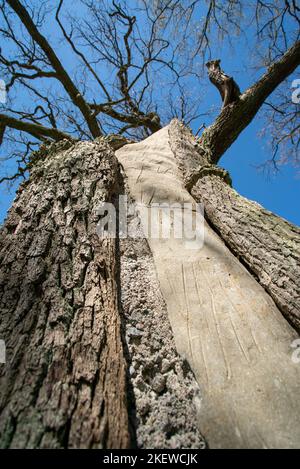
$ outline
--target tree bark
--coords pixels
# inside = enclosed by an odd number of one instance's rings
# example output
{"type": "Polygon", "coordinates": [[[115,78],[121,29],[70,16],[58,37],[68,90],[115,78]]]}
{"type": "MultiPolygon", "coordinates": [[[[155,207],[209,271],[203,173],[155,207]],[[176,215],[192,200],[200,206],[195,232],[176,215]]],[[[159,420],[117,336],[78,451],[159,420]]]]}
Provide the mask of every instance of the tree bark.
{"type": "MultiPolygon", "coordinates": [[[[30,180],[22,185],[0,236],[0,338],[6,341],[7,363],[0,368],[0,447],[53,448],[126,448],[132,445],[127,405],[130,386],[136,387],[137,419],[134,423],[140,426],[143,441],[155,441],[144,434],[159,422],[159,433],[169,445],[169,428],[166,422],[170,401],[190,415],[194,402],[197,431],[184,419],[173,418],[172,429],[178,433],[174,441],[187,443],[185,432],[194,432],[193,445],[201,441],[200,431],[212,447],[295,447],[299,440],[299,410],[292,397],[299,394],[299,368],[292,362],[290,346],[298,336],[281,315],[268,293],[272,296],[283,313],[297,326],[299,318],[299,278],[297,272],[300,230],[234,193],[228,173],[212,163],[189,131],[176,120],[143,142],[124,146],[116,152],[126,174],[131,197],[145,204],[203,201],[207,219],[226,242],[231,251],[206,223],[204,248],[188,251],[184,239],[168,240],[153,239],[149,242],[161,290],[161,302],[149,314],[144,297],[139,306],[135,297],[141,288],[135,283],[138,253],[128,253],[127,265],[133,270],[131,274],[122,278],[125,295],[134,297],[125,310],[135,326],[129,325],[123,350],[118,299],[121,293],[118,275],[121,252],[113,239],[99,239],[96,233],[96,211],[101,201],[111,201],[124,190],[119,184],[119,167],[114,154],[104,139],[77,143],[65,140],[42,148],[33,162],[30,180]],[[146,348],[140,330],[152,329],[154,324],[159,330],[156,338],[168,344],[169,353],[163,361],[178,361],[175,370],[161,368],[163,346],[157,341],[148,347],[153,356],[144,360],[146,348]],[[167,308],[177,349],[193,370],[201,391],[188,391],[187,401],[182,395],[193,383],[172,350],[173,338],[166,331],[163,301],[167,308]],[[130,382],[126,381],[128,347],[133,357],[130,382]],[[232,253],[238,255],[266,289],[267,293],[232,253]],[[162,402],[163,413],[158,412],[149,397],[156,403],[162,402]],[[151,414],[148,421],[145,416],[145,408],[151,414]],[[163,326],[157,324],[161,313],[163,326]]],[[[152,279],[144,278],[148,291],[152,279]]]]}
{"type": "Polygon", "coordinates": [[[117,295],[116,248],[114,239],[100,239],[96,233],[97,218],[95,211],[101,201],[111,201],[118,186],[118,163],[109,146],[103,142],[84,142],[73,144],[65,140],[40,151],[38,160],[32,171],[29,181],[22,185],[4,226],[0,233],[0,294],[1,316],[0,338],[6,341],[7,363],[1,366],[0,437],[0,447],[35,448],[127,448],[130,443],[127,411],[126,368],[121,337],[117,295]]]}

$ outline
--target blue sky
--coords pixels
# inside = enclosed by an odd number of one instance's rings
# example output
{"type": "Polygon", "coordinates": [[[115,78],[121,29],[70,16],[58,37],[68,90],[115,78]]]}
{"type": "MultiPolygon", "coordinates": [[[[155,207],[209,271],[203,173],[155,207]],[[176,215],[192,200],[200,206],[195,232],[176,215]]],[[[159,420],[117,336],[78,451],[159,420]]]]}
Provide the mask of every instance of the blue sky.
{"type": "MultiPolygon", "coordinates": [[[[230,172],[233,182],[233,186],[241,195],[256,201],[268,209],[294,223],[300,225],[300,213],[299,209],[300,191],[300,178],[299,171],[290,165],[281,166],[279,172],[270,175],[260,172],[256,167],[269,159],[267,138],[262,139],[257,136],[263,125],[262,119],[257,116],[248,128],[240,135],[238,139],[221,159],[220,164],[230,172]]],[[[240,86],[242,91],[252,84],[254,79],[261,75],[261,72],[250,72],[248,68],[248,56],[245,52],[245,48],[251,46],[251,31],[247,38],[248,44],[238,39],[234,50],[225,45],[221,48],[217,45],[213,47],[212,54],[215,58],[221,58],[224,71],[233,75],[240,86]]],[[[201,109],[204,113],[211,105],[220,106],[220,98],[216,89],[207,82],[205,87],[201,89],[201,84],[194,78],[194,89],[204,94],[201,109]]],[[[0,223],[2,223],[13,200],[16,186],[8,190],[4,185],[0,189],[0,223]]],[[[62,62],[67,64],[70,70],[72,66],[72,59],[68,48],[61,42],[59,52],[62,62]]],[[[210,118],[201,118],[193,123],[192,127],[195,132],[203,121],[208,125],[214,120],[210,118]]],[[[13,162],[7,162],[0,167],[0,175],[13,169],[13,162]]],[[[49,35],[52,45],[55,39],[50,22],[43,32],[49,35]]],[[[292,78],[300,78],[300,72],[294,74],[292,78]]],[[[291,89],[286,91],[291,93],[291,89]]]]}

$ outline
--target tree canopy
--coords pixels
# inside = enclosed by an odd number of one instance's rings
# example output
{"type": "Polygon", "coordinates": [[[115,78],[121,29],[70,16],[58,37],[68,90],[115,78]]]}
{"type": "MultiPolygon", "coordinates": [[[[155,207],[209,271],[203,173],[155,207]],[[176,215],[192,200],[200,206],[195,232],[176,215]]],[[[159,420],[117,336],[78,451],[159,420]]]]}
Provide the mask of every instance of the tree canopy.
{"type": "MultiPolygon", "coordinates": [[[[156,131],[173,117],[178,117],[188,124],[199,121],[211,111],[204,99],[208,83],[204,63],[230,49],[239,54],[239,43],[243,40],[243,55],[239,65],[257,80],[241,97],[240,103],[223,111],[209,129],[204,131],[201,142],[209,142],[209,152],[216,152],[212,159],[216,162],[261,108],[264,115],[263,131],[272,142],[272,158],[274,163],[281,158],[297,161],[299,141],[299,105],[291,99],[292,91],[288,81],[300,61],[299,37],[300,11],[295,0],[251,1],[156,0],[110,1],[96,2],[89,0],[59,0],[55,2],[30,0],[1,0],[1,29],[0,76],[5,80],[8,99],[0,108],[0,138],[3,156],[17,159],[18,172],[0,180],[14,179],[20,176],[26,177],[30,154],[41,142],[64,139],[89,139],[112,133],[116,133],[140,139],[156,131]]],[[[221,62],[227,73],[234,74],[229,60],[221,62]]]]}

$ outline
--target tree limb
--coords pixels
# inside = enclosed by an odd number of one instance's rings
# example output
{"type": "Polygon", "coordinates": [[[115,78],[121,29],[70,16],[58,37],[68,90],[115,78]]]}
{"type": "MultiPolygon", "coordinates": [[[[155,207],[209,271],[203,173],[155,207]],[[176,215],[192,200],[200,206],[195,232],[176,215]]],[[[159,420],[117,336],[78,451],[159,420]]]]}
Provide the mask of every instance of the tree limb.
{"type": "Polygon", "coordinates": [[[91,133],[94,138],[101,136],[101,131],[96,118],[94,116],[84,98],[73,82],[54,51],[45,37],[40,33],[26,9],[20,2],[19,0],[8,0],[6,1],[18,16],[32,38],[44,52],[50,62],[56,73],[57,77],[70,97],[75,106],[79,108],[85,119],[91,133]]]}
{"type": "Polygon", "coordinates": [[[229,148],[239,135],[248,125],[252,120],[266,99],[276,88],[285,79],[295,70],[300,63],[300,41],[298,41],[276,62],[272,65],[262,77],[252,86],[242,94],[236,103],[226,106],[222,111],[212,126],[208,127],[202,135],[199,144],[209,157],[212,163],[216,164],[224,153],[229,148]]]}
{"type": "Polygon", "coordinates": [[[56,141],[66,139],[72,140],[71,136],[57,129],[53,128],[46,127],[42,125],[30,122],[28,122],[0,113],[0,141],[2,140],[5,128],[8,127],[28,133],[40,140],[42,140],[46,138],[50,138],[56,141]]]}
{"type": "Polygon", "coordinates": [[[127,123],[134,127],[144,126],[151,130],[151,132],[155,132],[161,129],[160,121],[159,117],[156,113],[152,112],[147,114],[143,114],[140,110],[140,112],[136,114],[123,114],[117,111],[107,104],[103,104],[95,105],[91,104],[90,107],[95,110],[95,113],[103,112],[103,113],[108,115],[113,118],[118,120],[121,122],[127,123]]]}

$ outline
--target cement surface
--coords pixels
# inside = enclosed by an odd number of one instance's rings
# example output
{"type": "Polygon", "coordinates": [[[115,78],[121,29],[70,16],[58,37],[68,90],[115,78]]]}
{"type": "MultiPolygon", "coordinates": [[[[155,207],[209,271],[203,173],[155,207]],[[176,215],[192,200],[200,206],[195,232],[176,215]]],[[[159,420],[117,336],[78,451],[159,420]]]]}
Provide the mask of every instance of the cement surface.
{"type": "MultiPolygon", "coordinates": [[[[298,336],[283,317],[271,298],[253,277],[234,256],[208,225],[204,222],[204,245],[197,248],[189,243],[187,238],[148,239],[153,256],[162,294],[166,304],[178,352],[189,362],[201,389],[202,398],[198,403],[198,421],[200,430],[211,448],[296,448],[300,446],[300,365],[292,361],[292,343],[298,336]]],[[[193,199],[184,187],[181,175],[170,147],[168,126],[143,141],[122,147],[116,154],[125,171],[130,192],[137,203],[147,204],[140,216],[145,227],[151,203],[194,203],[193,199]]]]}

